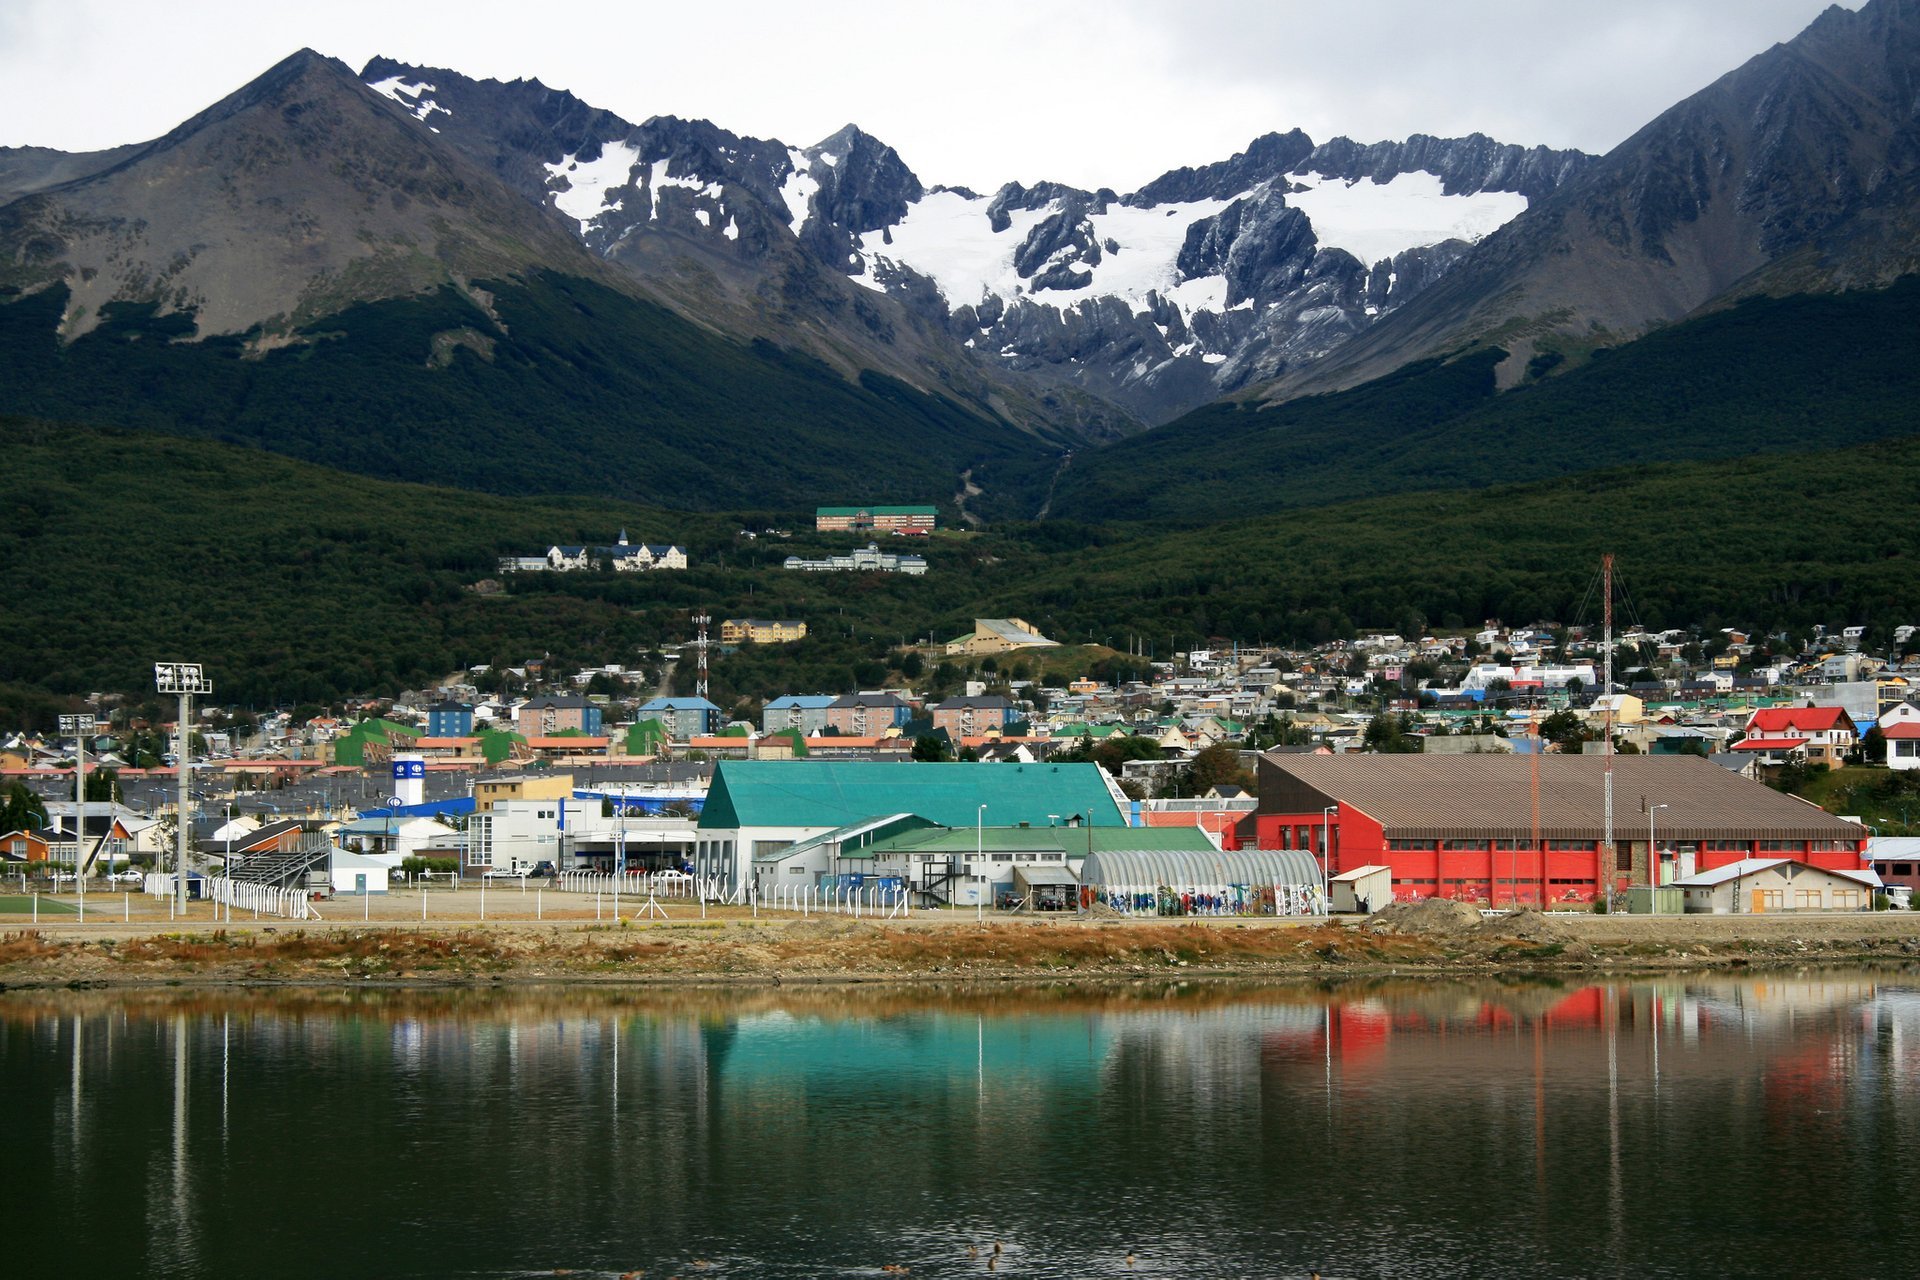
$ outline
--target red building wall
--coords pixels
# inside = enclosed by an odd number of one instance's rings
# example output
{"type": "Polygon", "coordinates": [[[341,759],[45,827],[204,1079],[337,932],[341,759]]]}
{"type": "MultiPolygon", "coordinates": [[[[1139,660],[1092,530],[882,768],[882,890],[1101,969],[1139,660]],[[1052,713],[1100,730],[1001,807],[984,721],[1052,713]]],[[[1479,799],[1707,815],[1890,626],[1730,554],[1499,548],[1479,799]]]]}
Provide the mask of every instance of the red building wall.
{"type": "MultiPolygon", "coordinates": [[[[1627,888],[1629,878],[1593,841],[1571,849],[1549,847],[1496,848],[1491,841],[1476,841],[1469,847],[1390,848],[1380,823],[1344,804],[1332,815],[1327,836],[1331,844],[1330,876],[1371,864],[1392,867],[1395,899],[1442,897],[1500,905],[1563,905],[1592,902],[1611,876],[1616,890],[1627,888]]],[[[1810,847],[1809,842],[1740,842],[1738,848],[1709,848],[1703,841],[1695,852],[1695,872],[1709,871],[1746,858],[1790,858],[1830,870],[1857,870],[1864,867],[1865,838],[1838,849],[1810,847]]],[[[1256,814],[1254,826],[1259,849],[1304,848],[1319,854],[1322,846],[1322,814],[1318,811],[1295,814],[1256,814]]],[[[1633,826],[1623,823],[1616,831],[1617,841],[1632,841],[1633,826]]]]}

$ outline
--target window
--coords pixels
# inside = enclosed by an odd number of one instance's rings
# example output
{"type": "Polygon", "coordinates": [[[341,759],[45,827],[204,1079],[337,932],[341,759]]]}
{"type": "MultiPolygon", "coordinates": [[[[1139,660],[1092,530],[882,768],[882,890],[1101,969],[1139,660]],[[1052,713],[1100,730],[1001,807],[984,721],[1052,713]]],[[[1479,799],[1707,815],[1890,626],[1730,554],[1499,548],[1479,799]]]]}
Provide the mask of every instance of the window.
{"type": "Polygon", "coordinates": [[[1832,907],[1836,910],[1859,910],[1861,906],[1860,891],[1853,889],[1835,889],[1832,894],[1832,907]]]}
{"type": "Polygon", "coordinates": [[[800,865],[793,865],[788,868],[789,875],[799,876],[805,874],[805,868],[800,865]]]}
{"type": "Polygon", "coordinates": [[[1478,851],[1487,849],[1486,840],[1458,839],[1451,839],[1442,842],[1441,848],[1450,851],[1478,851]]]}
{"type": "Polygon", "coordinates": [[[1532,850],[1534,846],[1528,841],[1502,839],[1493,842],[1493,849],[1500,851],[1509,851],[1532,850]]]}
{"type": "Polygon", "coordinates": [[[1550,851],[1567,852],[1593,852],[1596,847],[1596,842],[1579,840],[1551,840],[1546,842],[1546,846],[1550,851]]]}
{"type": "Polygon", "coordinates": [[[1823,904],[1823,895],[1819,889],[1803,889],[1795,890],[1795,910],[1816,910],[1821,908],[1823,904]]]}
{"type": "Polygon", "coordinates": [[[1793,840],[1763,840],[1759,842],[1759,849],[1764,852],[1800,852],[1804,842],[1793,840]]]}
{"type": "Polygon", "coordinates": [[[1746,852],[1749,842],[1740,840],[1711,839],[1705,842],[1706,849],[1711,852],[1746,852]]]}
{"type": "Polygon", "coordinates": [[[1435,846],[1434,840],[1427,838],[1396,838],[1388,841],[1388,848],[1395,851],[1424,850],[1432,850],[1435,846]]]}
{"type": "Polygon", "coordinates": [[[1616,856],[1616,870],[1630,872],[1633,866],[1632,847],[1631,843],[1617,843],[1616,856]]]}
{"type": "Polygon", "coordinates": [[[1784,890],[1776,889],[1766,889],[1764,890],[1755,890],[1755,896],[1759,901],[1762,911],[1778,911],[1784,909],[1785,895],[1784,890]]]}

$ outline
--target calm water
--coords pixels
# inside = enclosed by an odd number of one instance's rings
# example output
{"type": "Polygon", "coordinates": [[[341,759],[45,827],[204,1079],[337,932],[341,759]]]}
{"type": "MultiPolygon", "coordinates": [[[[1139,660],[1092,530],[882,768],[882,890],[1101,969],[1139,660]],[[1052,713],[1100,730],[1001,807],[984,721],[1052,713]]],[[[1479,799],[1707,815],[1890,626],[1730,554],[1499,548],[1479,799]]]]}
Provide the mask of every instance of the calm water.
{"type": "Polygon", "coordinates": [[[1849,1275],[1920,1275],[1920,1234],[1907,1227],[1920,1159],[1920,974],[1849,972],[1740,981],[1709,979],[1594,987],[1394,984],[1347,989],[1158,987],[974,997],[862,992],[624,993],[558,988],[516,992],[226,995],[12,994],[0,997],[8,1272],[15,1275],[490,1276],[645,1272],[649,1276],[879,1276],[889,1263],[922,1277],[988,1274],[1027,1276],[1849,1275]]]}

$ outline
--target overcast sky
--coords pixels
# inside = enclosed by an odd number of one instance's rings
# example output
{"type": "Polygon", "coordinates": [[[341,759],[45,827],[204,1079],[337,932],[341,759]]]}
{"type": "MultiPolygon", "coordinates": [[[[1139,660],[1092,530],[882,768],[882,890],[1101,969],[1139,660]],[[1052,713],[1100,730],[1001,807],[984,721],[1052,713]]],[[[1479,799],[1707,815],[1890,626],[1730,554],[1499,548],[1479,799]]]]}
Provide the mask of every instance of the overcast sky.
{"type": "Polygon", "coordinates": [[[334,0],[296,5],[267,0],[0,0],[0,144],[95,149],[157,135],[306,45],[360,68],[375,53],[486,78],[537,78],[637,122],[657,113],[706,118],[733,131],[807,146],[851,120],[894,146],[924,181],[990,189],[1015,178],[1130,190],[1169,168],[1225,158],[1262,132],[1299,126],[1318,141],[1343,133],[1361,140],[1480,131],[1504,141],[1606,151],[1666,107],[1802,28],[1827,5],[1821,0],[1160,0],[987,0],[940,4],[927,0],[729,0],[725,3],[468,1],[434,4],[334,0]]]}

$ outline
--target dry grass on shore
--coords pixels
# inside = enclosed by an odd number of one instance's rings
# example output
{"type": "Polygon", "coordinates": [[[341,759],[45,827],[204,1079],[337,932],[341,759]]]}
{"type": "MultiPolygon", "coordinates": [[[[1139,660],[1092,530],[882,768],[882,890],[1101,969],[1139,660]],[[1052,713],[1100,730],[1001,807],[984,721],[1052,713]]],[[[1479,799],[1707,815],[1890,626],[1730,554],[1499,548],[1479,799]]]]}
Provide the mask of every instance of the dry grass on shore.
{"type": "Polygon", "coordinates": [[[1401,971],[1563,971],[1610,967],[1709,968],[1791,961],[1920,958],[1920,919],[1906,914],[1754,919],[1683,917],[1660,920],[1520,915],[1481,921],[1476,912],[1395,909],[1365,922],[1117,921],[873,922],[834,917],[805,920],[746,919],[610,925],[288,925],[77,935],[54,929],[20,929],[0,936],[0,985],[389,981],[430,983],[505,980],[608,980],[636,982],[835,980],[964,981],[979,979],[1202,973],[1257,977],[1401,971]]]}

